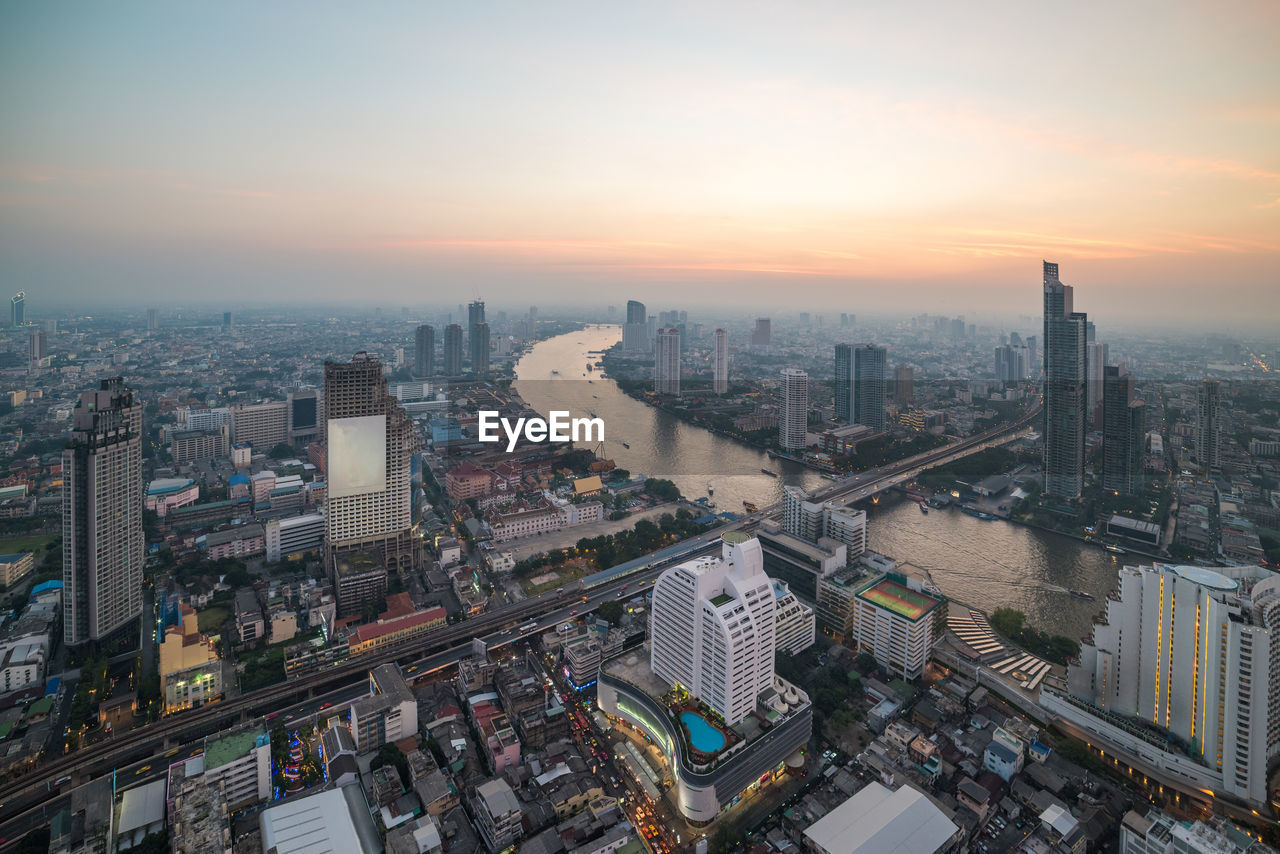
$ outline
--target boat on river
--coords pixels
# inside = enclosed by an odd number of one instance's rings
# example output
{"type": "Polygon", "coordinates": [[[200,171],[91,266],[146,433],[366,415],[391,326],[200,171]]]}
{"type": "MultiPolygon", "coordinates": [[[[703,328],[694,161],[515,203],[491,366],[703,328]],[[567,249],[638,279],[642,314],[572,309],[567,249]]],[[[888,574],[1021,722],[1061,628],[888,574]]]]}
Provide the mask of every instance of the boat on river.
{"type": "Polygon", "coordinates": [[[1113,544],[1109,544],[1104,546],[1105,550],[1112,553],[1121,555],[1126,554],[1126,551],[1122,548],[1113,544]]]}
{"type": "Polygon", "coordinates": [[[928,514],[928,508],[926,504],[922,500],[918,505],[922,514],[928,514]]]}
{"type": "Polygon", "coordinates": [[[778,477],[777,473],[766,468],[761,468],[761,472],[772,477],[778,477]]]}
{"type": "Polygon", "coordinates": [[[758,506],[753,502],[744,500],[743,505],[746,510],[752,513],[757,512],[758,506]]]}
{"type": "Polygon", "coordinates": [[[1073,597],[1091,601],[1095,599],[1095,596],[1085,591],[1074,589],[1070,589],[1069,592],[1073,597]]]}

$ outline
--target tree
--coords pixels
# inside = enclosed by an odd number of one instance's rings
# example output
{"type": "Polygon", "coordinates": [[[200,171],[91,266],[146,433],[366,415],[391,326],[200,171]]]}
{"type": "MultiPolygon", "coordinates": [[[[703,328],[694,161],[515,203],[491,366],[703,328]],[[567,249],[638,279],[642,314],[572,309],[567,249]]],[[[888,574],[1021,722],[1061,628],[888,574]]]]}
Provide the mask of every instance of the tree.
{"type": "Polygon", "coordinates": [[[617,601],[605,601],[600,604],[597,609],[597,616],[615,626],[620,625],[624,611],[623,605],[617,601]]]}
{"type": "Polygon", "coordinates": [[[677,501],[680,497],[679,490],[673,482],[669,480],[655,478],[651,478],[646,481],[645,487],[645,491],[657,498],[667,501],[677,501]]]}
{"type": "Polygon", "coordinates": [[[272,447],[268,454],[270,458],[279,460],[282,459],[287,459],[295,455],[294,447],[290,443],[281,442],[272,447]]]}

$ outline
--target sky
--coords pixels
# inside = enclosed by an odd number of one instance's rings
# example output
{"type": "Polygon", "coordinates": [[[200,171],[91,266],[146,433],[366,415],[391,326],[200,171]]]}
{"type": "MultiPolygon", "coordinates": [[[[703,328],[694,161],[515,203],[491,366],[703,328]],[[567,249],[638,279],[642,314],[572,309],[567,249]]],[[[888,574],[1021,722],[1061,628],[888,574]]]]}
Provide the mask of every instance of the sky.
{"type": "Polygon", "coordinates": [[[796,306],[798,310],[1002,310],[1039,314],[1040,259],[1058,260],[1084,311],[1230,324],[1280,320],[1280,3],[1270,2],[995,2],[303,3],[9,3],[0,8],[0,278],[33,305],[141,301],[361,300],[393,305],[485,299],[492,305],[567,302],[796,306]]]}

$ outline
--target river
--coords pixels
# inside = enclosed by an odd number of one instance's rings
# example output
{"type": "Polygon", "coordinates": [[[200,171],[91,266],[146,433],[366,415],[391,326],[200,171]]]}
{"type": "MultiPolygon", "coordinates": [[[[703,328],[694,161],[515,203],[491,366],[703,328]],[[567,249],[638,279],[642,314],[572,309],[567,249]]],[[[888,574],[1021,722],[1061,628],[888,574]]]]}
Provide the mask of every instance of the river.
{"type": "MultiPolygon", "coordinates": [[[[1085,635],[1116,575],[1117,558],[1099,548],[1067,537],[1000,521],[981,520],[951,509],[935,509],[923,515],[914,502],[886,497],[869,509],[868,541],[872,550],[929,570],[936,583],[947,596],[989,612],[998,606],[1014,607],[1027,613],[1029,622],[1049,632],[1075,637],[1085,635]],[[1096,602],[1069,595],[1072,588],[1095,594],[1096,602]]],[[[720,510],[741,512],[744,500],[763,506],[780,501],[782,485],[793,484],[810,490],[829,483],[817,473],[791,462],[769,459],[766,454],[681,420],[628,397],[611,381],[585,367],[600,360],[592,352],[606,349],[621,339],[618,326],[596,326],[536,343],[516,364],[516,389],[528,404],[545,416],[551,410],[568,410],[575,416],[597,415],[604,421],[606,439],[601,453],[629,472],[671,479],[689,499],[709,494],[720,510]],[[761,473],[762,467],[778,473],[776,478],[761,473]]]]}

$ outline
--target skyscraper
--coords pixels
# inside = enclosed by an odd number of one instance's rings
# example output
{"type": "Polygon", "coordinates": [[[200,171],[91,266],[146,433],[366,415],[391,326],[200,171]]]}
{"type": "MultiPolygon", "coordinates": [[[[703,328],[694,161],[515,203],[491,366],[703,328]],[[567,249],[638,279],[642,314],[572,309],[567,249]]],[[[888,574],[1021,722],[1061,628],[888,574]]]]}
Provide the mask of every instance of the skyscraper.
{"type": "Polygon", "coordinates": [[[490,328],[486,322],[481,322],[471,326],[470,350],[471,370],[473,374],[482,375],[488,373],[490,364],[490,328]]]}
{"type": "Polygon", "coordinates": [[[1086,356],[1088,372],[1086,399],[1086,430],[1098,429],[1102,427],[1103,388],[1105,379],[1105,368],[1109,359],[1108,346],[1105,342],[1089,341],[1086,345],[1086,356]]]}
{"type": "Polygon", "coordinates": [[[853,419],[852,397],[853,387],[853,357],[851,344],[835,344],[834,357],[834,382],[833,386],[834,406],[835,419],[849,424],[853,419]]]}
{"type": "Polygon", "coordinates": [[[1087,315],[1073,311],[1073,289],[1059,281],[1057,263],[1044,262],[1044,363],[1045,383],[1044,404],[1045,418],[1044,445],[1045,493],[1070,500],[1080,495],[1083,485],[1086,425],[1088,420],[1086,390],[1087,368],[1086,335],[1087,315]]]}
{"type": "Polygon", "coordinates": [[[1103,406],[1103,488],[1121,494],[1138,494],[1142,487],[1143,461],[1145,434],[1145,405],[1143,401],[1134,399],[1133,377],[1118,366],[1106,365],[1104,369],[1103,406]]]}
{"type": "Polygon", "coordinates": [[[893,375],[893,394],[895,402],[901,407],[906,407],[914,401],[914,367],[907,364],[900,364],[895,367],[893,375]]]}
{"type": "Polygon", "coordinates": [[[739,541],[726,537],[721,558],[700,558],[665,570],[654,583],[650,616],[653,674],[673,685],[681,685],[716,711],[731,726],[755,710],[757,697],[774,684],[775,599],[771,582],[763,570],[763,557],[759,541],[739,534],[739,541]]]}
{"type": "Polygon", "coordinates": [[[788,450],[802,450],[806,445],[807,424],[809,404],[807,372],[794,368],[786,368],[781,373],[781,411],[779,415],[779,443],[782,448],[788,450]]]}
{"type": "Polygon", "coordinates": [[[11,326],[16,328],[25,324],[25,293],[21,290],[11,298],[11,326]]]}
{"type": "Polygon", "coordinates": [[[628,300],[626,310],[626,317],[623,329],[623,352],[634,353],[648,352],[649,347],[648,330],[646,308],[644,304],[635,300],[628,300]]]}
{"type": "Polygon", "coordinates": [[[433,375],[434,367],[434,328],[426,323],[417,327],[415,333],[415,360],[414,375],[418,377],[428,377],[433,375]]]}
{"type": "Polygon", "coordinates": [[[325,564],[336,591],[340,615],[359,614],[366,603],[376,603],[386,595],[387,572],[411,569],[418,564],[421,550],[414,534],[410,509],[411,457],[416,448],[416,433],[409,418],[388,391],[381,363],[358,352],[350,363],[326,362],[324,397],[326,414],[327,488],[325,523],[325,564]]]}
{"type": "Polygon", "coordinates": [[[29,355],[32,368],[38,367],[40,361],[44,358],[47,353],[46,336],[44,331],[33,328],[29,335],[29,355]]]}
{"type": "Polygon", "coordinates": [[[768,318],[757,318],[751,339],[751,347],[756,348],[769,347],[771,339],[771,320],[768,318]]]}
{"type": "Polygon", "coordinates": [[[444,332],[442,357],[443,361],[443,375],[451,377],[460,376],[463,372],[463,332],[461,326],[457,324],[448,324],[444,332]]]}
{"type": "Polygon", "coordinates": [[[142,432],[142,406],[120,377],[102,380],[97,390],[83,392],[73,414],[72,436],[62,455],[63,475],[62,499],[64,640],[69,646],[102,639],[142,614],[142,580],[145,546],[142,524],[143,492],[141,440],[142,432]]]}
{"type": "Polygon", "coordinates": [[[1220,422],[1220,406],[1219,383],[1215,380],[1202,380],[1197,392],[1197,421],[1195,439],[1196,460],[1208,471],[1217,471],[1220,467],[1220,459],[1219,455],[1221,427],[1220,422]]]}
{"type": "Polygon", "coordinates": [[[717,328],[714,333],[713,346],[713,394],[722,395],[728,391],[728,361],[727,332],[722,328],[717,328]]]}
{"type": "Polygon", "coordinates": [[[846,562],[852,564],[865,552],[867,519],[864,511],[847,508],[832,502],[821,503],[810,501],[807,493],[799,486],[785,486],[783,490],[782,509],[782,528],[788,533],[814,544],[824,538],[846,545],[846,562]]]}
{"type": "Polygon", "coordinates": [[[158,310],[154,308],[147,309],[146,320],[147,331],[152,332],[158,330],[158,310]]]}
{"type": "Polygon", "coordinates": [[[1008,344],[996,347],[995,354],[994,370],[997,381],[1004,383],[1016,383],[1027,378],[1028,370],[1028,353],[1025,346],[1008,344]]]}
{"type": "Polygon", "coordinates": [[[1051,713],[1068,706],[1065,719],[1077,728],[1131,740],[1146,763],[1176,771],[1180,779],[1193,786],[1260,805],[1267,801],[1267,766],[1280,748],[1280,659],[1275,646],[1280,639],[1280,576],[1259,567],[1196,567],[1158,564],[1120,569],[1118,587],[1106,600],[1106,608],[1068,672],[1068,691],[1073,697],[1107,713],[1107,722],[1044,691],[1040,700],[1051,713]],[[1118,716],[1137,718],[1177,737],[1164,752],[1150,739],[1123,733],[1136,732],[1108,724],[1118,716]]]}
{"type": "Polygon", "coordinates": [[[885,406],[886,400],[886,348],[866,343],[853,348],[853,363],[852,367],[853,385],[851,393],[852,411],[852,423],[862,424],[881,431],[885,428],[886,420],[885,406]]]}
{"type": "Polygon", "coordinates": [[[230,329],[233,325],[233,317],[232,312],[228,311],[223,313],[223,320],[222,325],[224,329],[230,329]]]}
{"type": "Polygon", "coordinates": [[[679,330],[672,328],[661,328],[657,330],[655,368],[655,393],[663,395],[680,395],[681,350],[679,330]]]}
{"type": "Polygon", "coordinates": [[[468,330],[473,329],[477,324],[486,322],[485,311],[485,303],[481,300],[477,300],[468,304],[468,330]]]}

